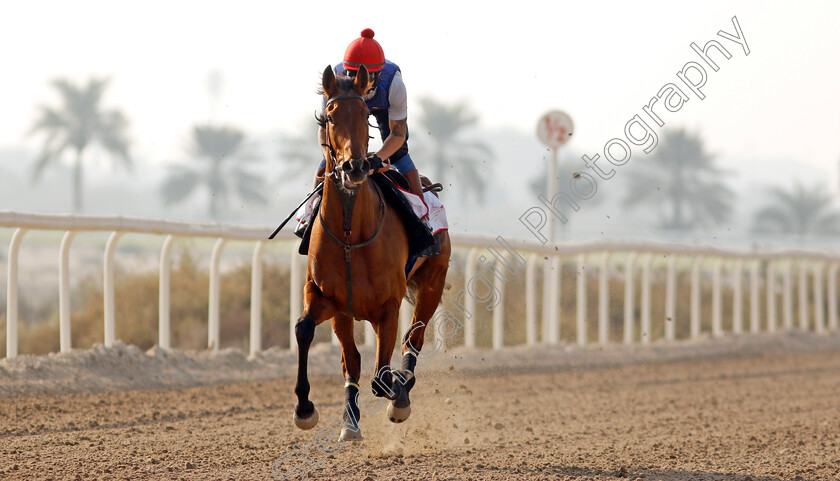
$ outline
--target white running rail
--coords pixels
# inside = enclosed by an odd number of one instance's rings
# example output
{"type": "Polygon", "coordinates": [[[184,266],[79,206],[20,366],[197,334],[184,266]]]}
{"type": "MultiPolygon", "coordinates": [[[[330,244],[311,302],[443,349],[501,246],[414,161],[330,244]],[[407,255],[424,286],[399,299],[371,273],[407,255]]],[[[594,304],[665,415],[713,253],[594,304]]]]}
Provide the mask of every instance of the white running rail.
{"type": "MultiPolygon", "coordinates": [[[[466,250],[464,287],[457,286],[445,293],[439,314],[446,312],[463,328],[465,346],[476,347],[476,312],[481,308],[492,310],[492,348],[498,349],[505,345],[505,284],[516,275],[525,279],[525,298],[525,338],[528,345],[537,344],[539,332],[544,343],[552,345],[561,342],[560,317],[561,269],[566,263],[573,267],[576,279],[567,279],[576,286],[575,333],[562,336],[582,346],[589,342],[588,324],[598,327],[593,336],[601,345],[609,342],[609,279],[623,265],[624,290],[623,343],[650,343],[651,322],[664,322],[664,341],[676,340],[676,310],[677,302],[690,302],[690,337],[701,336],[701,287],[707,267],[711,267],[712,301],[710,335],[724,336],[722,291],[725,285],[732,291],[731,333],[761,332],[761,294],[764,290],[765,332],[795,329],[792,306],[793,272],[798,273],[799,317],[798,329],[819,332],[838,330],[836,279],[840,254],[797,250],[759,252],[646,242],[608,242],[548,245],[489,236],[453,235],[453,247],[466,250]],[[665,310],[663,319],[651,320],[651,284],[658,273],[663,273],[665,284],[665,310]],[[590,323],[586,309],[587,279],[598,275],[597,323],[590,323]],[[691,287],[689,300],[677,298],[677,275],[680,270],[690,271],[691,287]],[[543,268],[541,329],[538,329],[537,268],[543,268]],[[749,283],[750,326],[743,325],[744,281],[749,283]],[[638,317],[634,305],[637,271],[639,275],[641,302],[638,317]],[[776,303],[780,286],[783,300],[781,323],[777,323],[776,303]],[[480,294],[479,283],[486,292],[480,294]]],[[[103,263],[104,345],[110,348],[115,341],[114,294],[114,257],[118,243],[125,233],[155,234],[163,237],[160,258],[159,323],[159,348],[170,349],[170,257],[173,243],[179,238],[217,238],[211,254],[208,311],[208,349],[219,350],[220,322],[219,316],[220,260],[227,241],[253,241],[250,331],[250,355],[260,352],[262,269],[262,252],[272,227],[250,227],[210,223],[189,223],[117,216],[47,215],[0,211],[0,227],[15,229],[8,248],[6,335],[6,357],[18,356],[18,259],[22,241],[28,230],[65,231],[59,254],[59,327],[61,352],[71,351],[70,320],[69,252],[74,236],[80,232],[111,232],[105,248],[103,263]]],[[[301,313],[305,260],[291,248],[290,289],[290,348],[295,350],[294,322],[301,313]]],[[[455,331],[450,324],[447,329],[436,329],[435,337],[443,346],[455,331]]],[[[400,314],[401,331],[409,330],[411,312],[404,304],[400,314]]],[[[373,345],[372,329],[365,329],[365,344],[373,345]]],[[[277,240],[294,240],[286,231],[277,240]]]]}

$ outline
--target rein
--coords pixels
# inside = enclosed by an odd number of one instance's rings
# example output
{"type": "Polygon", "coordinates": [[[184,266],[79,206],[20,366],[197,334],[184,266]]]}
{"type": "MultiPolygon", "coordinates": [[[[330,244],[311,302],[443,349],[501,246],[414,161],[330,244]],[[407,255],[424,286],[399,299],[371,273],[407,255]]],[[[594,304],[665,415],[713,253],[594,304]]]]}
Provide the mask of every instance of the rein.
{"type": "MultiPolygon", "coordinates": [[[[323,209],[319,209],[318,215],[320,224],[329,237],[334,241],[344,250],[348,309],[350,316],[355,319],[353,307],[352,280],[352,251],[365,246],[373,242],[381,232],[385,222],[385,204],[383,196],[379,187],[376,183],[372,183],[380,203],[380,223],[374,235],[368,240],[355,244],[351,244],[350,240],[352,232],[352,216],[355,203],[355,194],[349,203],[342,200],[343,221],[344,241],[341,240],[329,230],[323,217],[323,209]]],[[[333,169],[325,175],[333,182],[340,192],[340,179],[335,172],[337,161],[328,130],[327,132],[328,146],[332,159],[333,169]]],[[[361,96],[353,94],[335,96],[327,101],[327,105],[342,99],[359,99],[365,101],[361,96]]]]}

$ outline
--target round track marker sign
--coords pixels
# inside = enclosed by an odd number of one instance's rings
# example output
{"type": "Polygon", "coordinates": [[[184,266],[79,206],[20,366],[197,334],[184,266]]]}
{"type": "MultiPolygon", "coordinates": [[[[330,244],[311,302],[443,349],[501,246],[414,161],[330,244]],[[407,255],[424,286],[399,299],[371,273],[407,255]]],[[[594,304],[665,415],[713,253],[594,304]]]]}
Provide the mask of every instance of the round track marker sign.
{"type": "Polygon", "coordinates": [[[571,117],[563,111],[558,110],[554,110],[548,112],[541,117],[538,123],[537,130],[537,135],[540,141],[550,148],[557,148],[567,142],[573,133],[574,127],[571,117]]]}

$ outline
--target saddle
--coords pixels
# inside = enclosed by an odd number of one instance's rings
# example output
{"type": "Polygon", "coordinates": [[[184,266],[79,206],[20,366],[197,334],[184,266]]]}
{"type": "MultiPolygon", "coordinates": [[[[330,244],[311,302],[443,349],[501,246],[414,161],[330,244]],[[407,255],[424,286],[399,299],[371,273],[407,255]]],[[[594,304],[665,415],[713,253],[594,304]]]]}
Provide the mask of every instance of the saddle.
{"type": "MultiPolygon", "coordinates": [[[[393,169],[384,173],[376,173],[370,176],[369,180],[376,183],[382,193],[385,203],[394,209],[403,223],[408,239],[409,257],[417,256],[422,257],[432,255],[440,252],[440,241],[438,237],[431,234],[426,226],[417,216],[399,189],[408,190],[408,183],[404,177],[393,169]]],[[[313,221],[308,224],[301,241],[299,251],[300,255],[307,255],[309,246],[313,221]]],[[[315,219],[320,207],[320,199],[314,207],[313,219],[315,219]]]]}

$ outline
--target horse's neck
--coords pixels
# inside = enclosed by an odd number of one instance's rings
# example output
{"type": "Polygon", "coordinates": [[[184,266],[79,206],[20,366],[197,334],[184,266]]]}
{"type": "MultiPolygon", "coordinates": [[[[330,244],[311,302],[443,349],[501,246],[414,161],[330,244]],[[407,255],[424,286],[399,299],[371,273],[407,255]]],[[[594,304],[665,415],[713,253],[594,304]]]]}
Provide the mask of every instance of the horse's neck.
{"type": "Polygon", "coordinates": [[[345,215],[350,215],[351,243],[357,243],[368,239],[375,231],[378,214],[375,203],[376,198],[369,180],[353,195],[342,192],[332,180],[325,180],[321,212],[328,227],[339,239],[344,240],[345,220],[345,215]]]}

